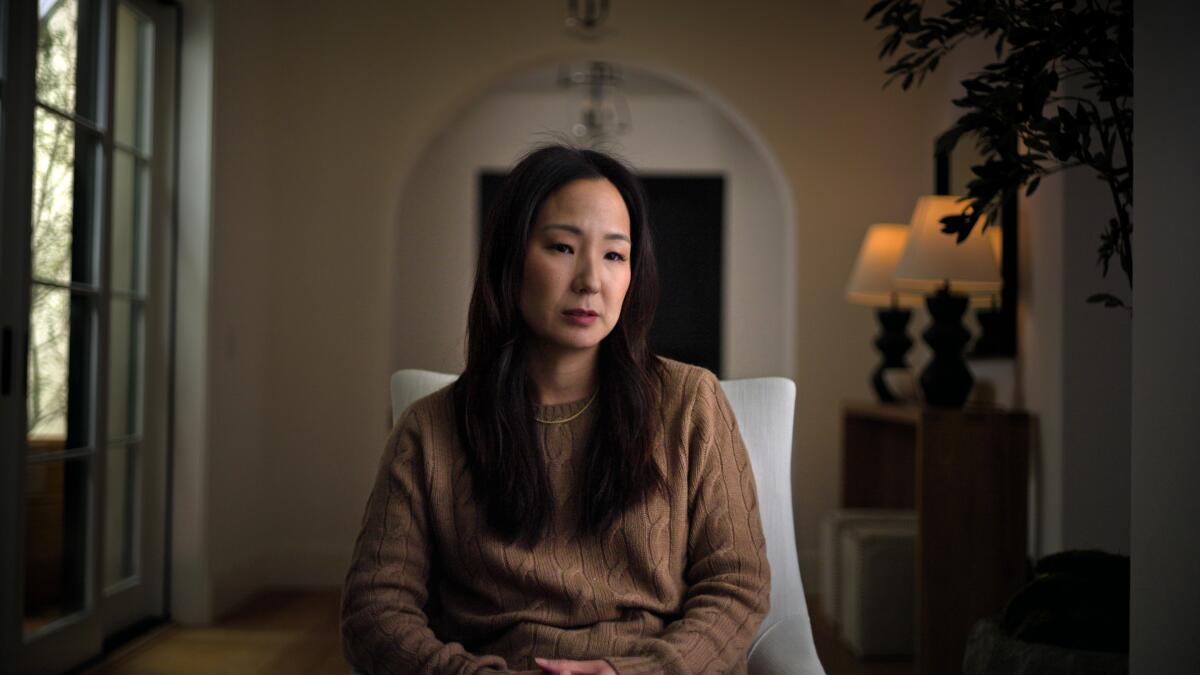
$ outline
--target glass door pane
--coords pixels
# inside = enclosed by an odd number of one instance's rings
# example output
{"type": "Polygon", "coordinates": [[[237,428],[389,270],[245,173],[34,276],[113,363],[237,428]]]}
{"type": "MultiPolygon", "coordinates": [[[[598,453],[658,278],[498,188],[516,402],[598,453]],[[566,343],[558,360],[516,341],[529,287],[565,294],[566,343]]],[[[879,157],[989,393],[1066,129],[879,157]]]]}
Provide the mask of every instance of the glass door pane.
{"type": "Polygon", "coordinates": [[[35,113],[34,146],[34,189],[32,207],[32,275],[37,279],[67,283],[71,282],[74,235],[74,218],[75,136],[73,122],[38,107],[35,113]]]}
{"type": "Polygon", "coordinates": [[[54,622],[83,610],[86,605],[86,574],[88,543],[87,515],[90,492],[90,458],[28,463],[25,476],[25,502],[26,514],[25,545],[26,563],[23,634],[29,639],[54,622]]]}
{"type": "Polygon", "coordinates": [[[145,163],[130,152],[119,148],[114,151],[112,198],[110,278],[110,287],[118,292],[145,291],[145,199],[148,195],[145,163]]]}
{"type": "Polygon", "coordinates": [[[110,304],[108,426],[109,441],[106,445],[106,494],[104,556],[104,582],[106,590],[137,575],[141,553],[138,523],[143,484],[141,480],[140,449],[143,408],[144,355],[143,344],[144,318],[140,302],[116,297],[110,304]]]}
{"type": "Polygon", "coordinates": [[[103,377],[98,360],[103,289],[98,286],[100,210],[104,181],[103,129],[97,126],[94,103],[99,55],[99,0],[42,0],[21,4],[20,28],[36,28],[36,44],[25,73],[33,116],[26,137],[33,151],[22,171],[32,178],[25,220],[27,228],[28,340],[24,347],[25,448],[20,557],[24,598],[22,663],[17,672],[63,669],[100,650],[100,622],[96,610],[96,567],[98,471],[96,437],[102,429],[103,404],[96,396],[103,377]]]}
{"type": "Polygon", "coordinates": [[[106,464],[105,544],[103,581],[106,589],[126,581],[138,573],[140,550],[138,546],[138,518],[140,475],[136,444],[108,446],[106,464]]]}
{"type": "Polygon", "coordinates": [[[28,453],[32,456],[83,449],[90,445],[90,409],[92,340],[94,316],[88,297],[72,296],[69,290],[33,283],[31,290],[30,343],[26,358],[28,366],[27,425],[28,453]]]}
{"type": "Polygon", "coordinates": [[[170,187],[172,115],[175,63],[173,38],[176,14],[161,3],[138,0],[116,0],[113,11],[112,172],[109,212],[107,279],[108,299],[105,464],[105,532],[102,543],[103,575],[102,622],[105,636],[164,611],[166,471],[168,445],[170,270],[172,232],[170,187]]]}
{"type": "Polygon", "coordinates": [[[116,144],[149,152],[150,127],[148,123],[151,98],[150,82],[153,71],[153,24],[126,3],[120,3],[117,8],[114,101],[114,135],[116,144]]]}
{"type": "Polygon", "coordinates": [[[126,299],[116,298],[110,304],[109,340],[108,441],[137,440],[140,436],[142,410],[143,352],[142,348],[143,314],[140,303],[126,299]]]}
{"type": "Polygon", "coordinates": [[[94,282],[94,182],[97,177],[97,139],[76,122],[80,21],[80,0],[39,1],[33,135],[33,189],[30,207],[30,278],[29,339],[26,355],[26,435],[24,571],[25,607],[23,631],[27,639],[56,630],[55,622],[91,608],[88,595],[92,509],[93,424],[95,407],[96,293],[94,282]]]}
{"type": "Polygon", "coordinates": [[[140,453],[143,414],[145,269],[147,178],[144,132],[149,128],[145,113],[149,104],[150,87],[147,75],[153,57],[146,38],[151,33],[150,24],[132,7],[121,1],[116,8],[116,36],[114,64],[114,148],[111,211],[109,285],[112,295],[109,326],[107,484],[107,531],[104,544],[105,584],[109,590],[125,580],[127,588],[137,583],[134,577],[141,557],[136,525],[142,487],[140,453]]]}
{"type": "Polygon", "coordinates": [[[74,112],[76,105],[76,77],[78,61],[79,26],[79,0],[38,0],[38,24],[36,90],[37,99],[66,113],[74,112]]]}

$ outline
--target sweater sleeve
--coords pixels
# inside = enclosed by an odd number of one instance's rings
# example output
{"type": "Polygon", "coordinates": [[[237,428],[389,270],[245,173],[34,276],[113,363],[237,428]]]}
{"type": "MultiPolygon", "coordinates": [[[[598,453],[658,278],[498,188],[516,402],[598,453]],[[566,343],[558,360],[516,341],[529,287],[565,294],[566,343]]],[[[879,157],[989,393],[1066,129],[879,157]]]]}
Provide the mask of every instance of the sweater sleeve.
{"type": "Polygon", "coordinates": [[[689,527],[686,578],[688,585],[679,619],[667,625],[659,636],[639,641],[635,655],[607,658],[619,675],[726,673],[742,670],[753,637],[770,607],[770,571],[758,506],[756,486],[748,455],[731,408],[715,376],[706,372],[700,381],[692,414],[696,432],[695,447],[689,449],[689,527]]]}
{"type": "Polygon", "coordinates": [[[406,412],[389,437],[365,511],[344,586],[341,613],[341,630],[344,656],[352,666],[371,675],[422,673],[450,673],[461,674],[510,672],[501,656],[472,656],[460,643],[443,643],[430,628],[424,609],[429,598],[430,548],[427,484],[424,479],[427,448],[420,422],[423,416],[417,403],[406,412]]]}

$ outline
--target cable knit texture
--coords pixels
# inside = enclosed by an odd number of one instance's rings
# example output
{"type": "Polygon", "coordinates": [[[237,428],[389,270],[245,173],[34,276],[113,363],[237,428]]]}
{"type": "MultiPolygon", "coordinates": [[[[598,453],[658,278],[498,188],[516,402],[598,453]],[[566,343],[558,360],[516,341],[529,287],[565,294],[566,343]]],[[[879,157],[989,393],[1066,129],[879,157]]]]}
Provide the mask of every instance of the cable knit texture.
{"type": "MultiPolygon", "coordinates": [[[[481,505],[474,495],[465,457],[457,441],[449,386],[415,402],[403,415],[389,436],[356,543],[342,598],[343,651],[351,665],[370,674],[541,672],[532,658],[606,659],[620,675],[648,674],[745,673],[748,648],[769,608],[770,574],[751,465],[732,411],[716,377],[708,370],[664,359],[664,403],[659,415],[659,454],[671,489],[630,510],[607,536],[578,535],[576,529],[582,491],[584,444],[596,420],[595,405],[567,424],[538,426],[541,448],[557,502],[552,534],[531,552],[505,544],[486,529],[481,505]]],[[[587,400],[531,409],[539,418],[561,419],[579,411],[587,400]]]]}

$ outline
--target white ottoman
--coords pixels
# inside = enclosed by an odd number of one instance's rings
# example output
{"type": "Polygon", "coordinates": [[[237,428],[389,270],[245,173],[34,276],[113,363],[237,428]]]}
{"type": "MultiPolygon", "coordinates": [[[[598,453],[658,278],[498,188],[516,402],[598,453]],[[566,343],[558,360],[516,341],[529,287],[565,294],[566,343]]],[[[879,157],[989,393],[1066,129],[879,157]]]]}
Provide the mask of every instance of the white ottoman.
{"type": "Polygon", "coordinates": [[[840,620],[840,573],[842,569],[840,562],[840,536],[843,530],[852,527],[885,526],[896,524],[916,531],[916,510],[866,509],[835,509],[825,514],[820,523],[819,540],[819,586],[821,611],[828,623],[836,626],[840,620]]]}
{"type": "Polygon", "coordinates": [[[900,657],[914,655],[915,633],[915,556],[916,528],[894,523],[890,525],[856,527],[843,530],[840,541],[842,564],[840,622],[842,638],[857,657],[900,657]]]}

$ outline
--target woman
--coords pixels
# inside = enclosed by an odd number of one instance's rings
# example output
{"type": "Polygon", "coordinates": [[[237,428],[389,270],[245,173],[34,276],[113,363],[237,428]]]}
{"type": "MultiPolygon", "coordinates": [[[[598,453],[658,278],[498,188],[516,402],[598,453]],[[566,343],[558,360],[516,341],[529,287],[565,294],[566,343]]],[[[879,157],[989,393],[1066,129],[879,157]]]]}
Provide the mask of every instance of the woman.
{"type": "Polygon", "coordinates": [[[368,673],[490,673],[518,671],[568,673],[745,673],[749,644],[768,610],[770,577],[751,467],[734,416],[715,376],[704,369],[653,356],[646,343],[657,296],[655,265],[643,195],[635,177],[621,163],[599,152],[549,145],[518,162],[488,216],[469,313],[466,369],[455,383],[411,405],[390,435],[345,582],[342,612],[343,647],[349,662],[368,673]]]}

